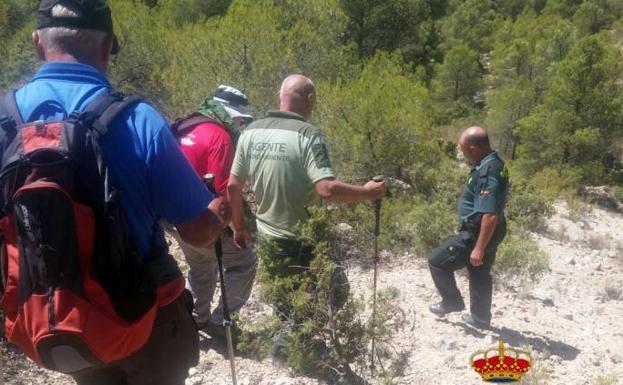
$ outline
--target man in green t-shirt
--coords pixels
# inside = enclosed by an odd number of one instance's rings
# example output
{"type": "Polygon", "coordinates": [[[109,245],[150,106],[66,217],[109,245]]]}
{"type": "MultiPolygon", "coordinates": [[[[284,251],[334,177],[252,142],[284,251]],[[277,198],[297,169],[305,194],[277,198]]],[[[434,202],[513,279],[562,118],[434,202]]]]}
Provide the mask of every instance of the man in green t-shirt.
{"type": "Polygon", "coordinates": [[[280,110],[268,112],[267,117],[251,124],[244,131],[239,140],[228,186],[229,199],[232,209],[234,235],[236,243],[243,248],[251,237],[245,222],[242,207],[242,189],[247,181],[256,196],[256,220],[260,242],[268,241],[277,246],[270,256],[271,262],[280,265],[271,272],[281,276],[296,274],[309,265],[311,258],[311,248],[304,245],[297,239],[295,232],[296,225],[309,219],[306,208],[319,197],[334,203],[348,203],[379,199],[384,196],[386,188],[383,182],[370,181],[363,185],[353,185],[337,180],[332,169],[324,138],[319,128],[309,123],[316,98],[314,83],[304,75],[290,75],[283,81],[280,91],[280,110]]]}

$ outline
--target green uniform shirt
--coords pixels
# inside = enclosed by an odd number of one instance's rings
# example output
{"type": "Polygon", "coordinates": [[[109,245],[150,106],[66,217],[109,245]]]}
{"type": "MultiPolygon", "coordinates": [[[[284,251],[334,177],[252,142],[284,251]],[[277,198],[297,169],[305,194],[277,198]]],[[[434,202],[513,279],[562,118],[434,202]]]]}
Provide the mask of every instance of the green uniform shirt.
{"type": "Polygon", "coordinates": [[[295,238],[295,225],[308,219],[306,207],[316,199],[314,184],[320,180],[334,177],[324,139],[319,129],[305,121],[303,117],[295,113],[279,111],[270,111],[265,119],[255,121],[246,128],[239,139],[231,173],[249,182],[255,195],[257,208],[256,214],[258,231],[266,235],[281,238],[295,238]]]}
{"type": "Polygon", "coordinates": [[[458,206],[458,211],[461,222],[478,214],[491,213],[498,213],[500,216],[500,222],[504,222],[504,209],[508,188],[508,173],[504,163],[496,152],[494,150],[486,156],[476,165],[472,169],[468,180],[463,189],[458,206]]]}

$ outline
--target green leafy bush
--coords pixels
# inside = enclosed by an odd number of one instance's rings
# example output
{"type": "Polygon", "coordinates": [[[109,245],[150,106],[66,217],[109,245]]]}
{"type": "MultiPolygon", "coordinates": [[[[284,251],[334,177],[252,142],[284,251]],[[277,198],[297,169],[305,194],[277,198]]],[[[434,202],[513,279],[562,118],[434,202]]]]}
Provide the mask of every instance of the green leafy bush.
{"type": "MultiPolygon", "coordinates": [[[[246,353],[266,354],[270,351],[283,358],[288,365],[296,371],[324,379],[333,384],[367,384],[364,378],[369,362],[369,342],[374,332],[380,348],[390,343],[393,331],[401,327],[404,321],[397,309],[398,290],[379,291],[377,317],[374,325],[363,316],[365,302],[350,295],[346,277],[341,266],[342,258],[335,253],[339,237],[326,209],[311,208],[311,218],[299,230],[304,244],[313,247],[313,257],[307,269],[303,269],[297,274],[277,274],[283,263],[272,258],[271,245],[264,242],[259,246],[258,255],[262,261],[258,275],[262,296],[276,308],[276,316],[271,317],[259,328],[244,334],[238,347],[246,353]]],[[[384,362],[383,367],[399,368],[391,362],[397,356],[388,349],[381,349],[385,353],[375,358],[384,362]]],[[[390,377],[399,373],[397,369],[382,375],[390,377]]]]}
{"type": "Polygon", "coordinates": [[[623,186],[613,186],[611,190],[612,194],[617,201],[621,204],[623,204],[623,186]]]}
{"type": "Polygon", "coordinates": [[[512,278],[517,278],[534,282],[539,280],[542,275],[549,271],[550,261],[549,257],[531,237],[528,233],[517,227],[510,225],[506,238],[499,248],[497,254],[493,270],[496,276],[504,280],[512,278]]]}
{"type": "Polygon", "coordinates": [[[546,230],[546,219],[552,215],[554,210],[550,199],[530,182],[519,178],[515,180],[511,178],[511,182],[506,209],[506,215],[508,219],[518,226],[533,232],[542,232],[546,230]]]}
{"type": "Polygon", "coordinates": [[[409,217],[413,224],[415,236],[415,250],[420,255],[425,256],[445,238],[451,235],[458,226],[458,222],[456,214],[453,208],[439,201],[435,201],[431,203],[423,202],[419,205],[413,208],[409,217]]]}
{"type": "MultiPolygon", "coordinates": [[[[379,247],[383,250],[390,250],[395,253],[402,251],[414,252],[419,256],[425,256],[443,239],[451,234],[458,227],[458,221],[455,209],[455,202],[450,203],[443,200],[434,198],[431,202],[413,194],[398,195],[383,200],[381,211],[381,225],[379,239],[379,247]]],[[[334,221],[347,224],[353,228],[347,243],[349,248],[346,252],[353,256],[370,256],[373,244],[374,212],[371,204],[360,204],[354,207],[340,207],[332,211],[332,217],[334,221]]]]}

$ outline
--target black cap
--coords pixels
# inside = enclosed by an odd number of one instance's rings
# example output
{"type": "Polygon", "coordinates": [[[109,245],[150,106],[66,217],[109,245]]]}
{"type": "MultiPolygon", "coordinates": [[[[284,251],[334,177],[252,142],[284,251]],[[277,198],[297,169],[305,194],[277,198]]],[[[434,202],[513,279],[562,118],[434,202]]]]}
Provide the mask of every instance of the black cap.
{"type": "Polygon", "coordinates": [[[38,10],[37,19],[37,29],[56,27],[62,27],[76,29],[89,29],[101,31],[113,34],[113,45],[111,53],[116,55],[119,51],[119,46],[118,41],[113,31],[113,22],[110,8],[105,0],[41,0],[38,10]],[[52,16],[52,9],[59,4],[77,12],[81,16],[71,17],[56,17],[52,16]]]}

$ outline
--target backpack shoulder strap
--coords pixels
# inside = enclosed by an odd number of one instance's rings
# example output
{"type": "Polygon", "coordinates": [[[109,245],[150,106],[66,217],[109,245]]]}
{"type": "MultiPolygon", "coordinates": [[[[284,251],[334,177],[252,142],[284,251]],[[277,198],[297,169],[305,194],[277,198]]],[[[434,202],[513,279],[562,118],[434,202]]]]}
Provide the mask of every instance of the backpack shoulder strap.
{"type": "Polygon", "coordinates": [[[10,91],[2,96],[0,100],[0,126],[3,130],[7,131],[20,125],[24,123],[20,112],[16,102],[15,95],[15,91],[10,91]]]}
{"type": "Polygon", "coordinates": [[[142,100],[138,97],[133,95],[126,95],[115,92],[107,92],[95,98],[87,107],[83,112],[78,114],[77,118],[92,128],[95,132],[98,138],[107,134],[111,122],[122,112],[129,106],[142,100]]]}
{"type": "Polygon", "coordinates": [[[104,203],[104,209],[111,202],[117,201],[114,193],[115,189],[110,180],[109,175],[109,171],[103,156],[101,148],[99,146],[99,140],[108,133],[111,124],[114,119],[129,106],[140,101],[140,98],[132,95],[126,95],[116,92],[105,92],[98,96],[81,112],[74,112],[70,118],[82,125],[89,130],[94,140],[91,144],[95,157],[100,178],[103,185],[104,203]]]}
{"type": "Polygon", "coordinates": [[[124,95],[122,99],[112,104],[101,114],[94,127],[94,128],[99,129],[101,128],[100,135],[103,135],[107,132],[108,128],[114,119],[128,107],[141,101],[140,97],[133,95],[124,95]]]}
{"type": "Polygon", "coordinates": [[[181,138],[185,136],[193,130],[197,126],[204,123],[218,123],[213,119],[201,114],[197,113],[193,113],[188,116],[184,118],[176,120],[171,126],[173,133],[176,138],[181,138]]]}

